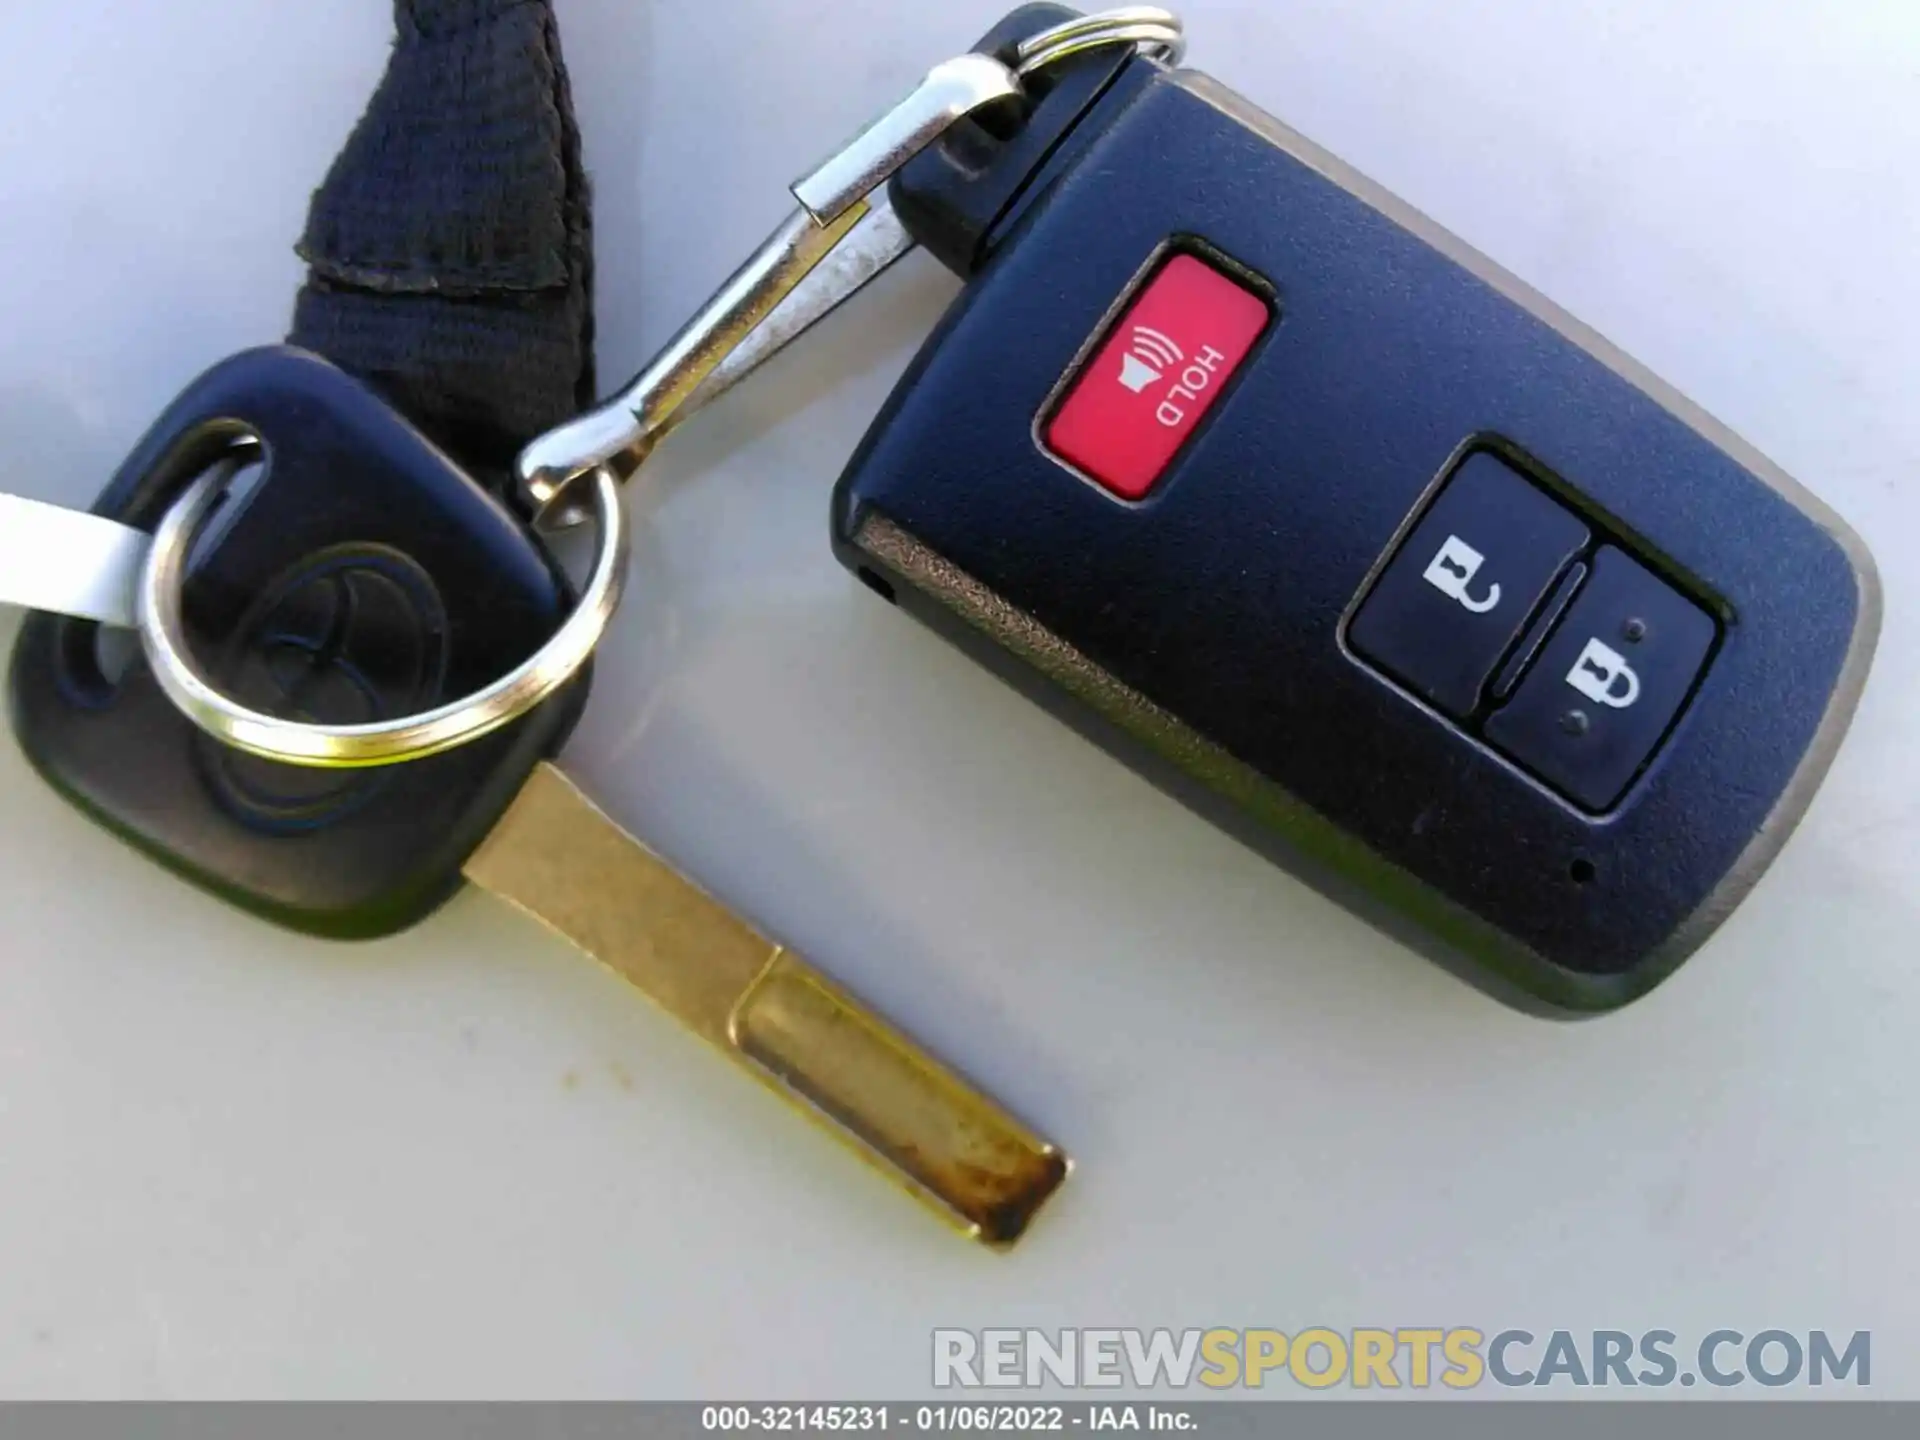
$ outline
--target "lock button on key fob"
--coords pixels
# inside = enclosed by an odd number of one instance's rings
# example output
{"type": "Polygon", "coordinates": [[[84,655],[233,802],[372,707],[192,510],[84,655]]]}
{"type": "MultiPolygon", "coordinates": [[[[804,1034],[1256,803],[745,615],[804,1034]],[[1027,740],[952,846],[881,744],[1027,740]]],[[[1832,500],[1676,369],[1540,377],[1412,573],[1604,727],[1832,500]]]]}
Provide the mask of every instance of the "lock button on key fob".
{"type": "Polygon", "coordinates": [[[1485,734],[1495,746],[1580,805],[1599,812],[1611,807],[1655,750],[1699,678],[1717,634],[1713,618],[1618,549],[1606,547],[1595,557],[1591,574],[1509,702],[1489,716],[1485,734]]]}

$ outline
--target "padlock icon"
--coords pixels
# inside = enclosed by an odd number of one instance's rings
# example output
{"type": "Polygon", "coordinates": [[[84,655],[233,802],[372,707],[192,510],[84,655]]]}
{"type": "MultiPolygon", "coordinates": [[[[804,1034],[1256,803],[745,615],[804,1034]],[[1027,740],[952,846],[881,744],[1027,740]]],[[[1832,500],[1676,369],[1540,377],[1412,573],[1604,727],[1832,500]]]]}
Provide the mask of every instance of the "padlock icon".
{"type": "Polygon", "coordinates": [[[1601,640],[1595,638],[1589,640],[1566,679],[1568,684],[1592,701],[1618,710],[1633,706],[1640,693],[1640,683],[1637,675],[1623,655],[1601,640]]]}
{"type": "Polygon", "coordinates": [[[1475,548],[1457,536],[1450,534],[1424,572],[1423,579],[1472,613],[1483,614],[1498,606],[1502,588],[1496,583],[1489,586],[1484,596],[1475,599],[1467,589],[1485,562],[1485,557],[1475,548]]]}

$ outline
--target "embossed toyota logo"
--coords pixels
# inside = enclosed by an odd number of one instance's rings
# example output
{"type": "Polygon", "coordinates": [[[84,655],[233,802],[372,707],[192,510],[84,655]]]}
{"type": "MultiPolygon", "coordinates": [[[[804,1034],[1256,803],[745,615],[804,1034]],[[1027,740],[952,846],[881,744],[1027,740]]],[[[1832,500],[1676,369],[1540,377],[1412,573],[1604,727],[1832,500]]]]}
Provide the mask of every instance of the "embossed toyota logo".
{"type": "MultiPolygon", "coordinates": [[[[444,604],[429,575],[406,554],[382,545],[347,545],[316,552],[280,574],[234,626],[217,669],[233,697],[268,714],[322,724],[366,723],[430,707],[441,699],[446,679],[449,627],[444,604]]],[[[319,770],[257,759],[201,736],[202,773],[226,809],[251,827],[291,833],[319,828],[363,807],[393,779],[391,769],[319,770]]]]}

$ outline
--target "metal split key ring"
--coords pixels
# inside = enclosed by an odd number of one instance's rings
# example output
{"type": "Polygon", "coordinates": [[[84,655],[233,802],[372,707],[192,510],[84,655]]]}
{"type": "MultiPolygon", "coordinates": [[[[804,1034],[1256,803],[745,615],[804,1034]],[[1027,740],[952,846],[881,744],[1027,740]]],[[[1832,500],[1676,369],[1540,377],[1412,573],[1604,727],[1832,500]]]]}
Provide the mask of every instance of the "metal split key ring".
{"type": "Polygon", "coordinates": [[[225,492],[228,473],[210,470],[182,491],[157,528],[140,577],[135,614],[145,657],[161,690],[196,726],[233,748],[264,758],[312,768],[366,768],[423,758],[477,739],[520,718],[568,681],[590,657],[620,603],[628,556],[628,528],[619,486],[673,426],[727,389],[907,252],[914,244],[879,196],[893,174],[955,123],[987,105],[1023,94],[1023,80],[1037,71],[1093,49],[1124,44],[1171,65],[1184,56],[1183,24],[1171,11],[1131,5],[1083,17],[1041,31],[1017,46],[1012,65],[974,52],[937,66],[907,98],[791,189],[800,207],[633,382],[614,399],[532,441],[517,461],[520,493],[542,531],[586,521],[596,529],[595,557],[575,608],[549,640],[512,670],[480,690],[425,711],[371,723],[328,725],[280,718],[242,705],[205,677],[192,653],[182,609],[185,572],[194,541],[225,492]]]}
{"type": "Polygon", "coordinates": [[[146,659],[160,689],[193,723],[230,746],[257,756],[319,768],[359,768],[427,757],[477,739],[528,712],[575,674],[591,655],[619,603],[628,559],[628,529],[618,485],[604,469],[592,477],[590,490],[597,545],[590,572],[567,619],[536,652],[495,681],[454,701],[392,720],[349,725],[325,725],[276,717],[235,702],[200,673],[187,637],[182,604],[187,561],[199,531],[223,497],[230,474],[217,467],[198,477],[176,500],[157,527],[136,591],[136,618],[146,659]]]}

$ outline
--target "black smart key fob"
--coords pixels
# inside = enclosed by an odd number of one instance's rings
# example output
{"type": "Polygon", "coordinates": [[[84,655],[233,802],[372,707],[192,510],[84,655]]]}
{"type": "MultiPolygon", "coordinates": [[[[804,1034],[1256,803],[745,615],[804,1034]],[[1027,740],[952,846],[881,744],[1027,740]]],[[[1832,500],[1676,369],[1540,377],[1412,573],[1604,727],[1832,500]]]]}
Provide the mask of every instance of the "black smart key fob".
{"type": "MultiPolygon", "coordinates": [[[[1705,940],[1765,870],[1808,803],[1851,719],[1877,637],[1881,599],[1872,558],[1842,520],[1725,429],[1499,268],[1317,147],[1206,77],[1108,50],[1062,65],[1050,89],[1013,125],[964,124],[894,181],[893,204],[915,236],[969,281],[839,480],[831,512],[836,553],[872,587],[932,624],[1192,805],[1487,989],[1527,1009],[1563,1015],[1608,1011],[1648,992],[1705,940]]],[[[1071,12],[1043,4],[1018,11],[981,45],[993,51],[1071,12]]]]}
{"type": "MultiPolygon", "coordinates": [[[[264,472],[229,516],[217,516],[184,591],[185,612],[209,678],[255,709],[332,724],[358,724],[418,711],[490,683],[531,653],[560,625],[571,605],[571,589],[525,526],[371,390],[315,354],[278,345],[241,353],[203,373],[157,420],[92,507],[97,514],[149,529],[184,482],[241,445],[256,453],[264,472]]],[[[540,762],[564,743],[587,697],[586,671],[518,722],[431,758],[369,769],[319,770],[256,759],[219,744],[177,712],[138,657],[115,677],[101,669],[93,623],[37,612],[25,620],[12,658],[10,694],[14,731],[28,759],[49,783],[105,826],[198,885],[280,924],[326,936],[368,939],[420,921],[460,887],[460,868],[540,762]]]]}

